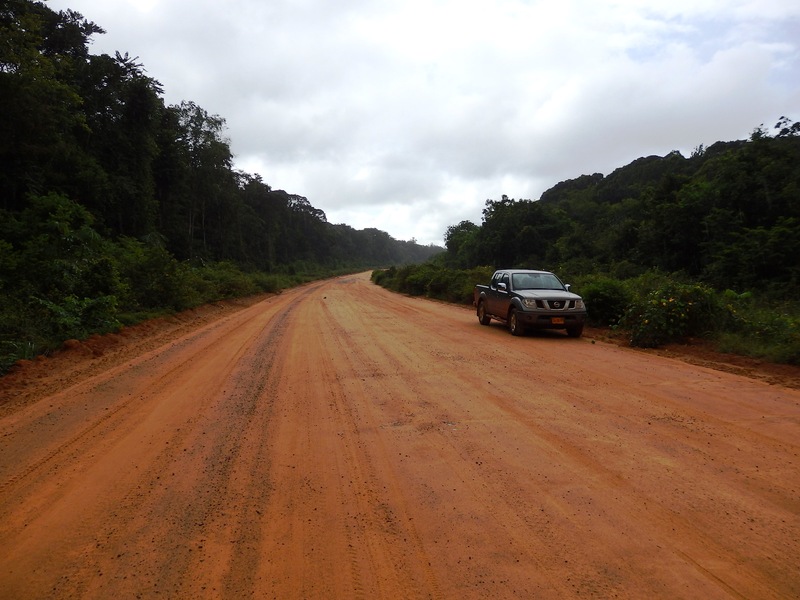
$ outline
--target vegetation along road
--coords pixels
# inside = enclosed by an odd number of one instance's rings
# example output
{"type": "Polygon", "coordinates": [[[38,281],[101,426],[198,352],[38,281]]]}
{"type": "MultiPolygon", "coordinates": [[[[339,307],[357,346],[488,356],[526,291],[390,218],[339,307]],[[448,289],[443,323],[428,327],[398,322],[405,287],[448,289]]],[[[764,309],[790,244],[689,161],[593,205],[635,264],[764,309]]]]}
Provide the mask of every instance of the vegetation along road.
{"type": "Polygon", "coordinates": [[[555,331],[514,339],[502,326],[480,327],[471,309],[392,294],[370,283],[366,273],[312,284],[188,323],[170,319],[140,334],[122,332],[112,347],[73,343],[74,364],[51,358],[5,378],[0,417],[0,598],[13,598],[612,598],[800,598],[800,391],[555,331]]]}

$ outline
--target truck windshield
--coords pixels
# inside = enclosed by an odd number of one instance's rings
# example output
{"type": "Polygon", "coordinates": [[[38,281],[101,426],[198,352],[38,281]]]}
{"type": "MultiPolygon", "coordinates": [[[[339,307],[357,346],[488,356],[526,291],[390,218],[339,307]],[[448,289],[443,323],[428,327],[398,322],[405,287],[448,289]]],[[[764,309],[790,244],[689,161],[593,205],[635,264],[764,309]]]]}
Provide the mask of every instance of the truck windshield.
{"type": "Polygon", "coordinates": [[[564,287],[558,278],[552,274],[546,273],[520,273],[512,275],[513,290],[538,289],[564,290],[564,287]]]}

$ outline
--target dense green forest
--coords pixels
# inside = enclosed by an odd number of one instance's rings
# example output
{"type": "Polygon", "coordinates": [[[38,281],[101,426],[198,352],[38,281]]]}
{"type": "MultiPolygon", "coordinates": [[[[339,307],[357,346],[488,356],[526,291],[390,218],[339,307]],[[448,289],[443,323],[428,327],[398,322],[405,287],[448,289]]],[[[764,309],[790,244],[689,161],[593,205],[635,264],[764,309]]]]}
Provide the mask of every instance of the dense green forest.
{"type": "Polygon", "coordinates": [[[468,221],[449,227],[445,237],[447,250],[445,264],[459,269],[482,265],[537,265],[575,274],[604,272],[622,279],[654,269],[672,273],[679,272],[722,289],[770,291],[777,295],[796,295],[800,289],[800,126],[782,118],[773,137],[759,126],[749,140],[714,144],[708,148],[699,147],[688,159],[676,151],[662,157],[643,157],[605,176],[597,173],[562,182],[547,190],[538,201],[509,199],[487,200],[481,226],[468,221]]]}
{"type": "Polygon", "coordinates": [[[356,230],[344,224],[333,224],[303,196],[272,188],[258,176],[235,170],[223,118],[209,113],[192,101],[166,106],[161,83],[148,76],[143,65],[127,55],[92,55],[89,51],[90,38],[105,31],[75,11],[53,11],[40,1],[6,0],[0,6],[0,373],[14,360],[43,352],[65,339],[106,331],[164,310],[178,310],[220,298],[277,289],[310,278],[357,269],[422,261],[443,249],[399,240],[378,229],[356,230]]]}
{"type": "Polygon", "coordinates": [[[759,125],[748,140],[716,143],[707,148],[698,146],[688,159],[678,152],[641,158],[607,175],[586,175],[554,185],[537,200],[487,199],[480,224],[467,221],[448,227],[445,236],[446,251],[422,265],[376,272],[373,280],[397,291],[470,304],[473,284],[486,282],[494,268],[520,267],[550,269],[570,281],[587,302],[591,323],[627,330],[634,345],[650,347],[696,335],[719,340],[720,348],[783,362],[800,363],[800,124],[781,116],[771,132],[759,125]]]}

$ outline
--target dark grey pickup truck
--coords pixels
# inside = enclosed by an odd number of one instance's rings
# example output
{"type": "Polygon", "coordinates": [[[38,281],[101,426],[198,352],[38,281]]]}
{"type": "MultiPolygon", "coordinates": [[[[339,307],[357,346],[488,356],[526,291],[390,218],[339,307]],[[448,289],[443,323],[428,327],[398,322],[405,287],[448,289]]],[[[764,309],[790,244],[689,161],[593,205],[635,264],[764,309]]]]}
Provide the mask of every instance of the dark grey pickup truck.
{"type": "Polygon", "coordinates": [[[474,303],[479,321],[483,325],[489,325],[492,319],[506,323],[512,335],[523,335],[528,328],[545,329],[564,329],[570,337],[579,337],[582,333],[587,314],[585,305],[581,297],[569,291],[569,285],[565,285],[556,275],[549,271],[505,269],[495,272],[489,285],[476,285],[474,292],[474,303]]]}

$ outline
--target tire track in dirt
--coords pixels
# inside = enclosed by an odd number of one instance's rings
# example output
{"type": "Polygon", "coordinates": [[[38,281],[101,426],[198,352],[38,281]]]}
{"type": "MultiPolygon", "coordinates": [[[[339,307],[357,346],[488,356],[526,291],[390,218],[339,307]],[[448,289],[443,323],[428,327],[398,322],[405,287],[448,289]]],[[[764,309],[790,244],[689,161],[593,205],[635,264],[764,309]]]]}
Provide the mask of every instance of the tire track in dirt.
{"type": "MultiPolygon", "coordinates": [[[[258,403],[258,395],[248,391],[267,385],[252,378],[269,372],[268,362],[281,353],[272,347],[285,331],[290,304],[278,318],[255,307],[222,326],[218,324],[178,342],[121,370],[134,376],[119,383],[114,383],[114,374],[91,381],[81,390],[70,389],[60,396],[89,396],[101,389],[123,399],[110,415],[99,410],[99,418],[14,477],[16,484],[32,478],[29,487],[45,476],[76,479],[98,472],[107,483],[105,450],[131,456],[124,473],[112,478],[127,495],[105,503],[106,510],[113,510],[113,527],[104,533],[90,534],[97,540],[92,544],[86,543],[85,555],[95,555],[98,548],[117,548],[119,557],[125,555],[125,538],[131,530],[164,529],[162,524],[147,525],[167,515],[174,523],[203,523],[207,513],[215,509],[213,497],[200,493],[201,501],[175,502],[163,480],[190,454],[191,446],[209,448],[215,455],[202,458],[212,467],[205,477],[219,487],[226,483],[241,430],[236,424],[246,422],[258,403]],[[215,404],[232,423],[230,429],[209,444],[202,444],[196,430],[202,423],[202,412],[215,404]],[[254,327],[263,331],[254,351],[262,365],[247,364],[239,370],[240,381],[218,401],[221,387],[230,385],[228,377],[252,340],[254,327]],[[72,467],[87,446],[93,447],[94,463],[81,470],[72,467]],[[143,385],[136,377],[151,370],[143,366],[160,358],[168,368],[157,369],[143,385]],[[141,437],[130,442],[117,438],[122,422],[141,437]],[[184,408],[196,402],[198,414],[183,415],[184,408]],[[126,383],[133,385],[136,393],[125,394],[126,383]],[[221,344],[230,354],[218,355],[221,344]],[[175,514],[179,509],[185,512],[180,520],[175,514]]],[[[49,520],[38,516],[42,536],[54,520],[65,520],[62,505],[75,505],[88,490],[70,487],[62,483],[50,492],[47,503],[56,506],[48,509],[40,502],[18,509],[14,520],[32,521],[42,509],[54,514],[49,520]]],[[[72,581],[92,580],[92,573],[101,572],[125,578],[131,574],[117,573],[107,551],[102,561],[80,561],[78,572],[64,579],[56,588],[63,598],[97,592],[103,598],[102,589],[75,588],[72,581]]],[[[149,585],[166,584],[180,572],[177,556],[173,555],[162,573],[151,573],[152,581],[141,584],[147,569],[138,569],[137,577],[130,577],[146,591],[149,585]]],[[[90,535],[75,524],[75,535],[88,539],[90,535]]],[[[145,551],[139,558],[139,568],[150,562],[145,551]]],[[[169,546],[169,541],[156,535],[150,541],[169,546]]]]}
{"type": "MultiPolygon", "coordinates": [[[[168,560],[142,551],[136,559],[136,580],[129,585],[130,592],[146,590],[146,594],[168,593],[172,597],[215,597],[222,589],[230,597],[244,597],[251,593],[255,585],[255,571],[260,558],[257,522],[270,493],[269,478],[272,465],[266,448],[273,425],[276,386],[279,379],[293,313],[302,299],[313,291],[312,287],[279,302],[281,311],[272,311],[249,347],[238,360],[211,404],[207,406],[201,423],[169,442],[172,450],[154,461],[145,489],[152,489],[163,474],[172,472],[186,462],[197,467],[158,493],[150,493],[143,508],[134,506],[142,499],[134,496],[130,510],[122,509],[121,514],[133,514],[135,518],[116,531],[146,531],[154,547],[172,548],[168,560]],[[152,523],[164,520],[170,523],[169,529],[152,523]]],[[[125,535],[117,535],[108,540],[110,548],[125,548],[125,535]]],[[[98,587],[91,595],[105,598],[106,591],[98,587]]],[[[120,570],[115,575],[119,579],[131,576],[120,570]]]]}
{"type": "Polygon", "coordinates": [[[352,597],[359,598],[417,596],[412,590],[434,590],[419,595],[438,597],[435,586],[415,564],[398,563],[396,547],[401,536],[408,536],[408,527],[394,504],[389,504],[384,473],[378,476],[372,452],[373,438],[365,439],[372,427],[359,408],[361,398],[354,396],[352,367],[331,346],[331,323],[325,311],[327,296],[318,294],[298,310],[295,331],[302,343],[293,345],[286,358],[293,366],[292,372],[286,371],[280,383],[283,423],[276,431],[272,446],[274,469],[272,486],[283,490],[265,510],[274,517],[264,524],[262,554],[267,557],[282,553],[287,557],[280,561],[264,560],[259,579],[270,584],[272,597],[352,597]],[[331,559],[347,557],[346,563],[331,559]]]}
{"type": "MultiPolygon", "coordinates": [[[[437,371],[424,378],[419,377],[419,364],[435,366],[444,355],[457,364],[464,362],[464,356],[452,346],[430,348],[420,356],[396,328],[407,321],[390,316],[375,320],[373,311],[363,311],[361,303],[342,303],[335,304],[340,318],[333,315],[328,320],[334,324],[340,321],[350,323],[353,331],[348,332],[339,326],[336,337],[337,345],[350,364],[357,365],[356,379],[360,384],[356,396],[374,397],[379,395],[392,396],[380,404],[388,409],[384,415],[380,410],[371,411],[371,421],[378,423],[393,438],[395,433],[410,430],[419,435],[419,443],[424,443],[424,454],[433,455],[451,471],[447,478],[458,482],[460,488],[467,488],[472,502],[481,506],[482,518],[492,519],[516,548],[517,562],[524,562],[528,568],[536,564],[541,572],[544,566],[530,549],[530,540],[524,540],[527,528],[515,509],[506,504],[501,494],[491,493],[475,467],[476,461],[465,460],[464,449],[456,447],[449,433],[458,426],[470,426],[464,421],[456,417],[435,398],[431,398],[432,382],[441,374],[437,371]],[[380,331],[385,321],[389,331],[380,331]],[[504,505],[504,511],[491,508],[504,505]],[[352,324],[362,320],[362,326],[352,324]]],[[[427,322],[434,323],[430,315],[401,303],[384,302],[382,297],[380,304],[388,313],[398,306],[405,319],[413,315],[424,328],[427,322]]],[[[469,591],[462,586],[451,584],[449,597],[469,591]]],[[[554,577],[548,583],[548,587],[568,593],[554,577]]],[[[415,530],[413,534],[420,549],[425,549],[420,534],[415,530]]],[[[423,562],[430,562],[424,550],[421,554],[423,562]]],[[[450,392],[454,396],[458,396],[457,384],[450,392]]],[[[392,497],[400,498],[406,495],[395,491],[392,497]]],[[[384,440],[384,446],[397,440],[384,440]]],[[[447,379],[444,385],[453,383],[447,379]]]]}
{"type": "Polygon", "coordinates": [[[800,595],[800,484],[797,468],[800,433],[800,393],[612,346],[553,335],[513,338],[501,327],[481,327],[470,310],[387,293],[359,275],[311,285],[267,299],[83,383],[0,416],[0,482],[0,598],[190,597],[195,598],[640,598],[788,598],[800,595]]]}
{"type": "MultiPolygon", "coordinates": [[[[614,489],[620,497],[615,502],[615,508],[629,519],[658,531],[672,531],[665,537],[671,552],[681,556],[701,573],[735,597],[744,598],[736,589],[682,548],[681,539],[692,539],[692,545],[702,545],[704,554],[716,556],[715,561],[736,565],[739,557],[731,554],[724,548],[716,544],[714,539],[697,531],[689,520],[653,496],[640,494],[622,474],[606,466],[580,446],[565,443],[565,438],[553,433],[511,402],[497,396],[491,399],[499,409],[508,414],[510,418],[524,425],[539,442],[541,452],[560,462],[560,468],[569,473],[569,479],[591,482],[590,487],[614,489]]],[[[736,575],[749,580],[757,580],[760,574],[739,565],[742,572],[736,575]]]]}
{"type": "MultiPolygon", "coordinates": [[[[446,411],[440,404],[432,422],[426,418],[415,427],[425,432],[430,445],[452,473],[450,477],[458,485],[459,495],[471,497],[474,508],[470,518],[493,523],[491,530],[501,531],[510,544],[516,563],[537,574],[536,578],[530,578],[525,594],[567,596],[574,592],[576,575],[589,570],[589,565],[582,565],[579,556],[571,556],[569,571],[565,572],[563,561],[558,559],[563,541],[552,526],[554,512],[563,520],[571,521],[562,504],[548,494],[537,493],[540,509],[531,505],[529,488],[517,488],[513,479],[509,478],[509,462],[496,445],[509,441],[500,439],[493,430],[496,422],[512,422],[507,411],[502,411],[502,395],[461,366],[470,364],[468,355],[459,351],[456,344],[430,348],[429,364],[449,363],[454,372],[447,378],[440,372],[441,383],[449,388],[447,399],[454,401],[446,411]],[[501,408],[500,415],[494,408],[501,408]]],[[[553,451],[546,437],[541,436],[547,431],[527,429],[534,437],[522,433],[524,446],[536,448],[537,455],[548,455],[564,469],[564,457],[553,451]]],[[[426,398],[435,384],[432,380],[427,386],[412,387],[415,398],[426,398]]],[[[483,578],[476,583],[485,583],[493,574],[493,569],[485,564],[483,578]]],[[[396,368],[402,368],[408,357],[400,355],[394,359],[396,368]]],[[[527,471],[522,465],[516,465],[520,473],[527,471]]],[[[471,533],[477,540],[481,532],[475,531],[471,533]]],[[[506,569],[513,571],[514,565],[506,565],[506,569]]],[[[491,580],[496,585],[503,581],[491,580]]],[[[605,589],[610,595],[614,589],[605,589]]],[[[516,590],[508,596],[518,595],[516,590]]],[[[463,579],[470,580],[469,573],[463,579]]]]}
{"type": "MultiPolygon", "coordinates": [[[[408,592],[412,589],[427,590],[428,597],[435,598],[443,597],[436,575],[430,567],[431,559],[414,524],[407,498],[391,463],[388,459],[389,451],[382,436],[374,436],[368,452],[364,443],[348,445],[356,451],[349,461],[357,480],[368,482],[366,488],[368,492],[377,489],[382,481],[383,493],[369,493],[366,504],[361,507],[360,513],[366,516],[375,515],[382,518],[391,537],[385,548],[389,553],[388,565],[402,565],[407,575],[422,580],[412,588],[413,581],[396,589],[408,592]],[[404,543],[397,543],[401,537],[404,543]]],[[[357,372],[367,364],[364,356],[353,357],[350,333],[334,316],[329,307],[324,306],[324,320],[329,326],[326,331],[328,339],[327,347],[336,348],[336,355],[345,356],[350,367],[344,374],[338,369],[337,376],[343,384],[344,393],[336,396],[335,407],[351,436],[360,441],[360,430],[377,430],[381,425],[369,409],[369,404],[356,416],[347,396],[364,397],[366,390],[360,384],[357,372]]],[[[380,521],[369,524],[375,528],[380,528],[380,521]]]]}
{"type": "MultiPolygon", "coordinates": [[[[74,405],[78,405],[83,399],[101,393],[110,394],[115,402],[102,406],[102,412],[90,415],[90,419],[77,434],[61,441],[44,456],[36,459],[9,478],[0,481],[0,491],[5,493],[7,489],[42,468],[62,454],[69,454],[69,450],[88,436],[103,437],[98,429],[116,417],[123,418],[127,415],[117,415],[124,410],[133,411],[145,404],[152,398],[163,394],[180,373],[189,371],[197,362],[214,360],[216,339],[211,334],[220,324],[216,324],[209,329],[191,334],[183,339],[144,357],[108,372],[86,384],[71,387],[58,394],[53,403],[66,399],[74,405]],[[132,371],[148,372],[145,391],[139,387],[131,388],[131,378],[120,384],[115,378],[117,373],[132,371]],[[150,366],[155,360],[171,366],[167,371],[157,372],[150,366]],[[191,347],[191,354],[173,360],[173,355],[180,354],[185,347],[191,347]]],[[[249,325],[249,320],[235,325],[226,335],[234,335],[249,325]]],[[[16,440],[19,440],[19,418],[10,421],[16,428],[16,440]]],[[[0,436],[5,437],[8,426],[0,430],[0,436]]],[[[4,444],[3,450],[11,452],[12,448],[4,444]]],[[[18,447],[25,449],[28,445],[23,441],[18,447]]],[[[231,364],[236,360],[235,356],[230,359],[231,364]]],[[[21,462],[24,458],[14,457],[21,462]]],[[[203,372],[202,366],[198,371],[203,372]]]]}
{"type": "MultiPolygon", "coordinates": [[[[609,456],[590,440],[608,441],[610,430],[618,432],[620,439],[634,441],[631,448],[644,448],[648,459],[659,460],[660,448],[651,444],[658,439],[669,440],[671,449],[686,447],[685,453],[702,452],[708,442],[704,439],[688,444],[668,431],[657,435],[648,415],[638,414],[640,431],[636,433],[630,408],[612,404],[601,404],[581,389],[580,381],[566,372],[563,383],[556,386],[558,402],[577,408],[568,419],[542,409],[541,403],[526,402],[523,388],[510,387],[507,395],[491,396],[492,401],[502,410],[509,412],[513,421],[525,425],[543,444],[543,450],[560,462],[571,480],[590,482],[587,488],[593,491],[585,500],[610,513],[623,514],[641,530],[662,540],[673,556],[683,559],[711,582],[710,595],[716,586],[735,598],[755,593],[760,597],[774,597],[774,580],[785,577],[785,572],[774,577],[752,562],[741,544],[718,544],[719,538],[726,539],[722,531],[698,528],[698,511],[688,511],[685,497],[673,505],[676,498],[659,489],[655,494],[651,483],[646,493],[639,484],[642,478],[631,479],[631,471],[622,468],[618,460],[608,462],[609,456]],[[615,502],[609,506],[596,505],[603,489],[614,490],[615,502]],[[587,410],[592,419],[587,423],[599,427],[602,437],[584,425],[587,410]]],[[[759,439],[763,451],[766,442],[771,442],[772,465],[781,456],[790,456],[785,444],[776,443],[774,437],[762,438],[759,434],[747,436],[734,421],[697,416],[698,423],[705,423],[711,438],[732,437],[742,434],[738,441],[742,445],[747,437],[759,439]]],[[[693,415],[692,403],[701,396],[689,394],[686,406],[673,402],[660,394],[643,396],[649,406],[665,405],[679,414],[693,415]]],[[[772,489],[775,496],[783,498],[782,510],[787,508],[785,500],[792,496],[791,486],[798,484],[792,466],[785,466],[787,487],[780,493],[772,489]]],[[[712,491],[710,480],[705,485],[710,498],[723,498],[716,482],[712,491]]],[[[609,377],[601,367],[590,378],[600,383],[609,377]]],[[[748,500],[750,510],[761,510],[763,498],[748,500]]],[[[792,563],[792,552],[788,551],[781,557],[784,564],[792,563]]],[[[702,482],[703,476],[690,476],[689,483],[702,482]]],[[[712,505],[707,514],[713,519],[718,518],[712,505]]],[[[618,523],[614,529],[625,531],[625,523],[618,523]]],[[[688,489],[698,494],[684,483],[681,495],[688,489]]],[[[612,531],[605,534],[610,540],[615,535],[612,531]]],[[[628,396],[636,404],[637,394],[628,396]]],[[[702,589],[692,585],[695,594],[702,589]]],[[[775,524],[780,526],[780,519],[774,519],[775,524]]],[[[548,369],[546,360],[542,367],[548,369]]],[[[669,556],[660,559],[669,561],[669,556]]]]}

